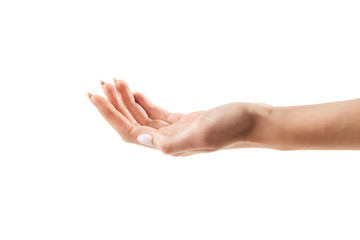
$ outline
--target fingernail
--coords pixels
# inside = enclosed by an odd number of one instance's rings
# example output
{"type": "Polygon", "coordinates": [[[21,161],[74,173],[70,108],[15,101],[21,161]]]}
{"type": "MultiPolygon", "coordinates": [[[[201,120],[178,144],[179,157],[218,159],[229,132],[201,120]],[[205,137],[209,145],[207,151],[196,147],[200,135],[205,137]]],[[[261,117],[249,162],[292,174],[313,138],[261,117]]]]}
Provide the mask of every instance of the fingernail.
{"type": "Polygon", "coordinates": [[[113,80],[116,85],[117,80],[114,76],[113,79],[113,80]]]}
{"type": "Polygon", "coordinates": [[[90,100],[92,99],[90,98],[94,95],[89,92],[87,92],[87,95],[90,100]]]}
{"type": "Polygon", "coordinates": [[[91,99],[91,97],[94,95],[89,92],[87,92],[88,98],[91,99]]]}
{"type": "Polygon", "coordinates": [[[144,145],[151,146],[153,146],[152,140],[152,136],[148,134],[142,134],[138,136],[137,139],[138,142],[144,145]]]}
{"type": "Polygon", "coordinates": [[[106,83],[104,81],[100,80],[101,85],[104,85],[106,83]]]}

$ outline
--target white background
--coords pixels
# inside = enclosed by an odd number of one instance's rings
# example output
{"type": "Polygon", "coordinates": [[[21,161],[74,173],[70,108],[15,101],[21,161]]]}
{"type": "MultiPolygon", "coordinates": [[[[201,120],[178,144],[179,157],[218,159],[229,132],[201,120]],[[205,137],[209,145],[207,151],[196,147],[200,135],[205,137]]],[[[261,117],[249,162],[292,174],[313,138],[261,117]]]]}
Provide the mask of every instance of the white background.
{"type": "Polygon", "coordinates": [[[233,101],[264,102],[277,106],[310,104],[359,98],[360,62],[360,8],[357,1],[165,1],[0,1],[0,102],[1,106],[0,142],[0,239],[158,239],[360,239],[360,153],[356,151],[295,151],[285,152],[267,149],[243,149],[229,150],[183,158],[175,158],[151,149],[125,143],[97,112],[86,96],[86,91],[102,95],[99,80],[112,81],[113,76],[127,81],[133,90],[143,92],[156,104],[172,112],[188,112],[207,109],[233,101]]]}

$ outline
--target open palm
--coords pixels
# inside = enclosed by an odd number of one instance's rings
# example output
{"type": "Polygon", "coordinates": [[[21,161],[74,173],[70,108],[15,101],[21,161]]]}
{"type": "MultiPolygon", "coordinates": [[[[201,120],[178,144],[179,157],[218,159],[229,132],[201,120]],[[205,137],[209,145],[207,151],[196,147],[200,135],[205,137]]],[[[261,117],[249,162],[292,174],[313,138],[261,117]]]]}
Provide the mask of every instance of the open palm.
{"type": "Polygon", "coordinates": [[[119,134],[125,142],[139,144],[139,138],[146,137],[151,139],[144,144],[152,148],[160,150],[166,154],[170,154],[174,156],[186,156],[202,152],[208,152],[217,150],[223,148],[231,148],[231,145],[240,140],[245,140],[247,133],[252,127],[252,120],[249,108],[251,104],[247,103],[232,103],[224,105],[205,111],[199,111],[186,114],[169,112],[153,104],[141,93],[137,92],[133,93],[125,81],[114,79],[114,84],[101,82],[104,93],[106,98],[99,95],[95,95],[89,94],[89,98],[102,115],[119,134]]]}

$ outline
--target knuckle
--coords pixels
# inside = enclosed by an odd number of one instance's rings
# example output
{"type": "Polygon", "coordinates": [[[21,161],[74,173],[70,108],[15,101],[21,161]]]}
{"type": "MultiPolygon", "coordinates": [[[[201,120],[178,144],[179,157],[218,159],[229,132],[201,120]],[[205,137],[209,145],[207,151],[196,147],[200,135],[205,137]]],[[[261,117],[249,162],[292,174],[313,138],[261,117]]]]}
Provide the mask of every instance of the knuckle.
{"type": "Polygon", "coordinates": [[[108,110],[107,115],[110,119],[111,118],[115,117],[117,111],[114,109],[112,108],[108,110]]]}

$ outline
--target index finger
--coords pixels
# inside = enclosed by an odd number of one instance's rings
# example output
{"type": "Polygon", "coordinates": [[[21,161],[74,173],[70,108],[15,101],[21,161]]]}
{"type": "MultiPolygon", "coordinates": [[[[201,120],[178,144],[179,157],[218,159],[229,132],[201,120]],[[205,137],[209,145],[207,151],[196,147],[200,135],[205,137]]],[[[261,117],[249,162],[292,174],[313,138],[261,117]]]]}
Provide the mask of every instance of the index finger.
{"type": "Polygon", "coordinates": [[[89,98],[92,103],[93,103],[100,113],[104,118],[120,135],[123,139],[126,142],[130,140],[131,138],[130,134],[133,129],[136,126],[132,123],[118,111],[117,110],[114,106],[103,97],[98,95],[93,95],[89,93],[89,98]]]}

